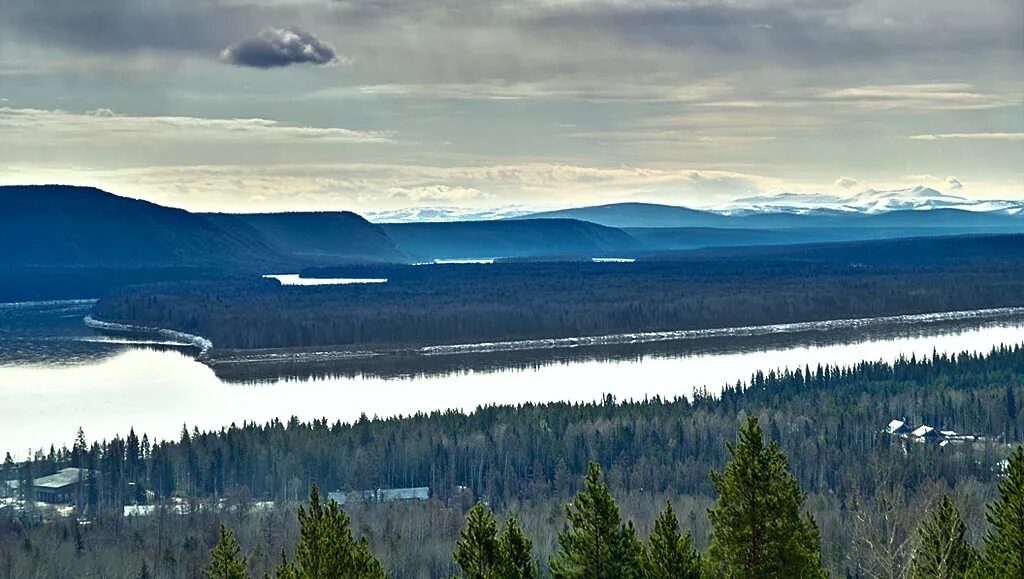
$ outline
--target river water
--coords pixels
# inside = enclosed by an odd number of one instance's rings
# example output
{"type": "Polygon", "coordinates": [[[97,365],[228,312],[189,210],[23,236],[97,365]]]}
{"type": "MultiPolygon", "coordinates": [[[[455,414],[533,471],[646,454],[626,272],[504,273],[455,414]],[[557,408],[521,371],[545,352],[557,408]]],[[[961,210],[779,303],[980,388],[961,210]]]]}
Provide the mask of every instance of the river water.
{"type": "Polygon", "coordinates": [[[355,420],[360,414],[388,416],[447,409],[471,410],[485,404],[557,401],[593,401],[608,393],[620,399],[689,395],[701,387],[716,392],[722,385],[748,379],[754,371],[831,364],[848,365],[863,360],[893,360],[900,356],[928,356],[933,353],[984,352],[997,345],[1024,343],[1024,312],[984,317],[934,318],[921,322],[848,327],[647,344],[632,344],[550,350],[344,361],[327,364],[228,365],[214,369],[195,360],[195,349],[171,340],[105,336],[82,323],[91,301],[0,304],[0,452],[22,457],[31,449],[70,444],[81,426],[90,440],[126,434],[131,427],[153,439],[176,438],[184,425],[210,430],[234,423],[292,417],[355,420]]]}

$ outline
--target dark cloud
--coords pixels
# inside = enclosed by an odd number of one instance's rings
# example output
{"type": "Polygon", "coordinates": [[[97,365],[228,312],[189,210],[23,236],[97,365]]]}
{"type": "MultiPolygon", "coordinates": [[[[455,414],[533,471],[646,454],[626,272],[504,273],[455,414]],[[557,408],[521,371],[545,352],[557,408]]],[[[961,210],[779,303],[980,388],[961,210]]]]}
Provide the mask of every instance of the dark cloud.
{"type": "Polygon", "coordinates": [[[957,178],[953,176],[946,177],[945,183],[948,188],[952,190],[962,190],[964,187],[963,183],[957,178]]]}
{"type": "Polygon", "coordinates": [[[338,61],[338,57],[333,47],[323,42],[308,32],[293,27],[284,29],[269,28],[262,31],[256,37],[244,39],[224,49],[220,57],[227,62],[240,66],[259,68],[275,68],[298,64],[328,65],[338,61]]]}

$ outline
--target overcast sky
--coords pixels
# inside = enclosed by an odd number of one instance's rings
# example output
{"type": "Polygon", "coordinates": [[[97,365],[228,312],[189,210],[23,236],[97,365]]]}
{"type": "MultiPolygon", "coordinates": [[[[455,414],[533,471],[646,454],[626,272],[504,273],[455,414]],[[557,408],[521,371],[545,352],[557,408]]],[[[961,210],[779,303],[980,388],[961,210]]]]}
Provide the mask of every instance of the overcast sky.
{"type": "Polygon", "coordinates": [[[76,183],[193,210],[268,211],[291,209],[345,209],[364,212],[410,207],[555,207],[623,201],[650,201],[703,207],[762,192],[849,192],[923,184],[970,198],[1024,198],[1024,2],[1014,0],[265,0],[0,0],[0,183],[76,183]]]}

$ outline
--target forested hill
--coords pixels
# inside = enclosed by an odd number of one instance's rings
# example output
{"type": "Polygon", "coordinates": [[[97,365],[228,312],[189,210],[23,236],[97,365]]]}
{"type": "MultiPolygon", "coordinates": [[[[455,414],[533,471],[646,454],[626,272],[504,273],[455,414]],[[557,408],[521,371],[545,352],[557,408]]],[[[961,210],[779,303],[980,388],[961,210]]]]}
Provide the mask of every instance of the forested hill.
{"type": "Polygon", "coordinates": [[[140,200],[117,196],[95,188],[62,186],[7,186],[0,189],[0,265],[10,266],[133,267],[230,266],[278,260],[283,258],[267,240],[250,227],[221,228],[202,216],[140,200]]]}
{"type": "Polygon", "coordinates": [[[253,214],[203,214],[206,218],[226,231],[253,229],[279,251],[298,260],[319,263],[340,263],[348,261],[384,261],[401,262],[406,258],[381,226],[372,224],[358,214],[347,212],[300,212],[253,214]]]}
{"type": "Polygon", "coordinates": [[[416,259],[528,256],[567,254],[596,254],[640,249],[641,244],[621,230],[573,220],[540,220],[517,222],[475,222],[375,225],[353,212],[301,212],[258,214],[199,214],[120,196],[94,188],[50,185],[46,186],[2,186],[0,194],[0,267],[135,268],[166,268],[199,267],[266,272],[268,268],[296,271],[304,267],[356,262],[403,262],[416,259]]]}
{"type": "Polygon", "coordinates": [[[629,252],[641,249],[643,245],[621,230],[572,219],[537,219],[533,220],[391,224],[383,225],[384,229],[406,253],[427,259],[464,258],[488,258],[518,256],[581,254],[597,257],[608,252],[629,252]]]}

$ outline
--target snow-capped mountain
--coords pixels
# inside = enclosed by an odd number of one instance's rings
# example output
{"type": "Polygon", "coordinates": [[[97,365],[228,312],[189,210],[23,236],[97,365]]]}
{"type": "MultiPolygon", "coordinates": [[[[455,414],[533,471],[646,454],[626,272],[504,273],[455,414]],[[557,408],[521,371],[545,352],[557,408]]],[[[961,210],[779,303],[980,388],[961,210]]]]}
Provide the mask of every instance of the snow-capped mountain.
{"type": "Polygon", "coordinates": [[[376,223],[444,222],[463,221],[488,221],[519,217],[530,213],[519,206],[488,209],[473,209],[449,207],[419,208],[414,208],[364,213],[367,220],[376,223]]]}
{"type": "Polygon", "coordinates": [[[978,212],[990,212],[1014,215],[1024,213],[1024,201],[996,200],[976,200],[948,194],[926,187],[919,186],[907,189],[878,191],[871,189],[848,196],[820,193],[783,193],[741,198],[714,210],[720,213],[731,215],[745,215],[759,213],[826,214],[848,214],[852,213],[875,214],[896,211],[945,209],[954,209],[978,212]]]}

